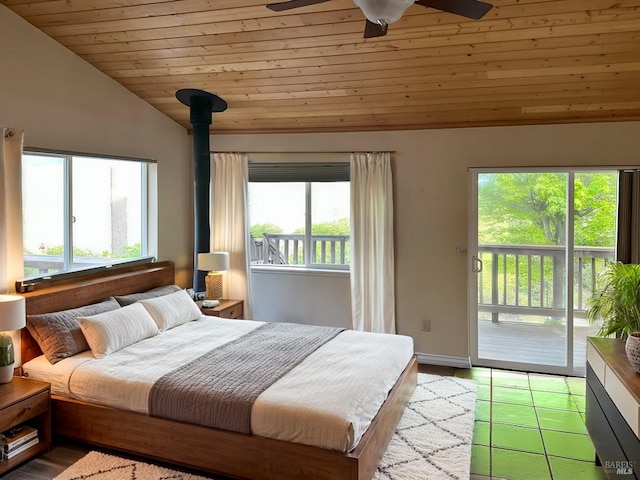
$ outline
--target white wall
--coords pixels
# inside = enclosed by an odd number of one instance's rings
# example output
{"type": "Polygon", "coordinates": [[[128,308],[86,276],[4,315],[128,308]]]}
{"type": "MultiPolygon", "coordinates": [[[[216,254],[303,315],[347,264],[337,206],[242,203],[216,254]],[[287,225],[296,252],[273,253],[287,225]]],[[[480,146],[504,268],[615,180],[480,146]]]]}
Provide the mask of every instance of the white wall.
{"type": "Polygon", "coordinates": [[[467,256],[455,250],[467,246],[468,167],[549,166],[605,166],[640,165],[640,122],[621,123],[509,127],[386,132],[280,135],[213,135],[211,141],[212,148],[221,151],[309,151],[392,150],[393,154],[396,254],[396,306],[398,331],[414,338],[417,352],[455,357],[467,357],[469,353],[469,332],[467,316],[467,256]],[[422,319],[431,320],[431,332],[422,332],[422,319]]]}
{"type": "Polygon", "coordinates": [[[183,286],[190,285],[193,247],[191,142],[186,130],[114,81],[26,22],[0,4],[0,126],[25,130],[25,146],[87,153],[148,158],[157,160],[158,206],[152,217],[158,231],[158,259],[175,261],[178,281],[183,286]]]}
{"type": "Polygon", "coordinates": [[[253,318],[257,320],[270,321],[277,321],[348,328],[352,327],[351,316],[350,279],[348,272],[305,272],[282,268],[262,269],[258,267],[252,269],[252,278],[253,318]]]}

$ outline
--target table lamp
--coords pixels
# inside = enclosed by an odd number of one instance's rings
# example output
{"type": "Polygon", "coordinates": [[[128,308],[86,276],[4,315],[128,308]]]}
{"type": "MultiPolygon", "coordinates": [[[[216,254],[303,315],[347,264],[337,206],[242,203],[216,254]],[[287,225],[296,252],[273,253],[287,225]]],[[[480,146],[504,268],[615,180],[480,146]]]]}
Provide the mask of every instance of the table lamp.
{"type": "Polygon", "coordinates": [[[10,332],[22,329],[26,326],[25,307],[25,301],[24,297],[17,295],[0,295],[0,383],[7,383],[11,381],[15,365],[15,353],[13,341],[11,337],[10,332]]]}
{"type": "Polygon", "coordinates": [[[198,270],[208,271],[205,281],[206,289],[206,300],[218,300],[222,298],[223,294],[222,272],[229,270],[229,256],[228,252],[212,252],[208,253],[198,253],[198,270]]]}

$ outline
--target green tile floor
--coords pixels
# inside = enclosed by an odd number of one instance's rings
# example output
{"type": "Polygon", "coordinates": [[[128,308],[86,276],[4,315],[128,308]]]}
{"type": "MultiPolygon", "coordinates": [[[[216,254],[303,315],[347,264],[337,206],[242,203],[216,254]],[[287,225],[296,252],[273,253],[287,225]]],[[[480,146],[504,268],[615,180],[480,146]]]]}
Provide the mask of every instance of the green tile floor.
{"type": "Polygon", "coordinates": [[[585,402],[585,379],[579,378],[516,372],[486,368],[473,368],[469,370],[457,370],[455,376],[472,378],[478,383],[478,396],[475,427],[472,449],[471,480],[507,479],[512,480],[600,480],[605,478],[601,468],[594,465],[595,452],[584,422],[585,402]]]}

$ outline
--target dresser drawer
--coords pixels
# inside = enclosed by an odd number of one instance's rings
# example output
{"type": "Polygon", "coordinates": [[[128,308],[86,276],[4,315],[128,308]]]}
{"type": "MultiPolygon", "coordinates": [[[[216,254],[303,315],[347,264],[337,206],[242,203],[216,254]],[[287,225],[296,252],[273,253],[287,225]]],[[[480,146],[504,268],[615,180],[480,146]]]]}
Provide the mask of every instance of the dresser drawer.
{"type": "Polygon", "coordinates": [[[4,431],[27,420],[45,412],[49,409],[49,392],[46,391],[24,399],[14,404],[9,406],[2,410],[2,415],[0,418],[0,431],[4,431]]]}
{"type": "Polygon", "coordinates": [[[640,405],[613,372],[607,367],[605,389],[615,405],[622,415],[635,435],[640,439],[640,405]]]}
{"type": "Polygon", "coordinates": [[[602,385],[605,385],[605,375],[606,365],[604,360],[592,344],[588,342],[587,345],[587,361],[602,385]]]}

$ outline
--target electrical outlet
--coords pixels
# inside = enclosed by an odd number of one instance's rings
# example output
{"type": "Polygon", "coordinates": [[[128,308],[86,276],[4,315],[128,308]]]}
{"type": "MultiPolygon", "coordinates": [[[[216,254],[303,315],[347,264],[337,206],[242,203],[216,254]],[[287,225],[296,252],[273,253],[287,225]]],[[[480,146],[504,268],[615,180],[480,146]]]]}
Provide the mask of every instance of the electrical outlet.
{"type": "Polygon", "coordinates": [[[424,319],[423,322],[422,331],[425,332],[430,332],[431,328],[429,319],[424,319]]]}

